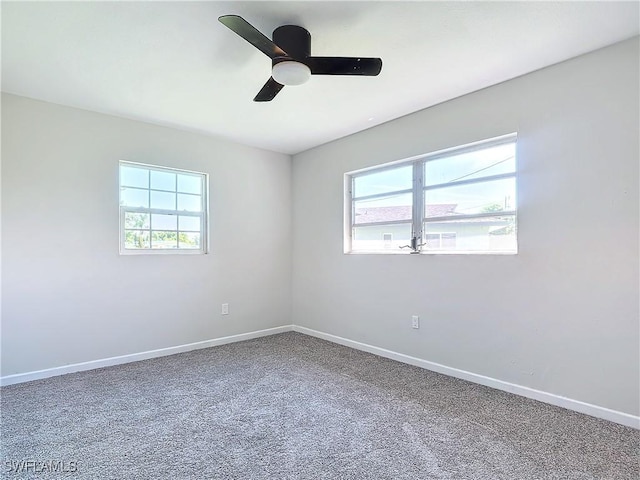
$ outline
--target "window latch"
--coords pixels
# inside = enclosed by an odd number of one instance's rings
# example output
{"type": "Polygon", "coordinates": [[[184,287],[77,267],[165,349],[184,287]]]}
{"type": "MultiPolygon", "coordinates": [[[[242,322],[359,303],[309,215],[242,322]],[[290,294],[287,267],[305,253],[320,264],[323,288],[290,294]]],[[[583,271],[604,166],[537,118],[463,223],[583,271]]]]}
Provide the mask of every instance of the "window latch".
{"type": "Polygon", "coordinates": [[[420,247],[426,244],[422,243],[418,244],[418,238],[414,235],[411,239],[411,245],[406,245],[398,247],[402,249],[406,248],[410,248],[412,251],[410,252],[411,254],[420,253],[419,247],[420,247]]]}

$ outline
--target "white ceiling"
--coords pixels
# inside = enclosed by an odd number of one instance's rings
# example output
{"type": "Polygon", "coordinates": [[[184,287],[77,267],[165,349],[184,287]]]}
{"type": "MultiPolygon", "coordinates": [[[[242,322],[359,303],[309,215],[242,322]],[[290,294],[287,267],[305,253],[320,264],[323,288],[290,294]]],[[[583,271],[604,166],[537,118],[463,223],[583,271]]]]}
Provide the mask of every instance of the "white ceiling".
{"type": "Polygon", "coordinates": [[[637,35],[640,29],[639,2],[400,2],[236,1],[226,2],[2,2],[2,91],[115,115],[225,137],[239,142],[285,153],[295,153],[430,106],[637,35]],[[252,99],[270,75],[271,60],[217,21],[222,14],[239,14],[268,36],[280,24],[298,24],[311,31],[312,54],[327,56],[370,56],[383,58],[383,70],[378,77],[314,76],[303,86],[287,87],[270,103],[254,103],[252,99]]]}

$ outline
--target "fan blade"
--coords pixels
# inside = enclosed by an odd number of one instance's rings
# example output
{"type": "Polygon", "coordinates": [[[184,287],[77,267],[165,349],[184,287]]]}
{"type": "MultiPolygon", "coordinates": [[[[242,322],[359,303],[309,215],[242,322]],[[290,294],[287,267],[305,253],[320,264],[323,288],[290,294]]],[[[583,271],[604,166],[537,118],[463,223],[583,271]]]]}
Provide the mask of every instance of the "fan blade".
{"type": "Polygon", "coordinates": [[[268,38],[241,17],[236,15],[227,15],[219,17],[219,21],[272,59],[279,57],[288,57],[287,53],[285,52],[268,38]]]}
{"type": "Polygon", "coordinates": [[[259,92],[254,99],[255,102],[264,102],[271,101],[280,91],[284,86],[273,79],[271,76],[270,78],[265,84],[259,92]]]}
{"type": "Polygon", "coordinates": [[[319,75],[354,75],[375,76],[380,73],[382,66],[382,60],[379,58],[340,57],[313,57],[307,57],[305,62],[310,69],[312,74],[319,75]]]}

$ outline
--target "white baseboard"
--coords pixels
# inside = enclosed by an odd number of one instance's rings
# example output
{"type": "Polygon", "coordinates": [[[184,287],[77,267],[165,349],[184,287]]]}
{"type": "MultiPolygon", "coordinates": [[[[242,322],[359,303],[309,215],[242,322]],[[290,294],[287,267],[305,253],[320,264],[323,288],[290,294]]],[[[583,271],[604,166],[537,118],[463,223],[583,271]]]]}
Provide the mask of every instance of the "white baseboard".
{"type": "Polygon", "coordinates": [[[640,417],[542,391],[462,370],[366,344],[300,326],[294,325],[292,330],[342,345],[436,372],[522,396],[557,406],[638,429],[640,429],[640,417]]]}
{"type": "Polygon", "coordinates": [[[198,342],[125,355],[95,360],[52,368],[0,377],[0,386],[4,386],[71,373],[106,367],[164,356],[231,343],[243,341],[290,331],[294,328],[290,325],[278,327],[218,338],[198,342]]]}
{"type": "Polygon", "coordinates": [[[278,327],[181,345],[137,353],[96,360],[29,372],[0,377],[0,386],[4,386],[71,373],[106,367],[164,356],[267,336],[290,331],[294,331],[319,338],[342,345],[422,368],[536,400],[628,426],[640,430],[640,417],[546,392],[447,366],[356,341],[296,325],[287,325],[278,327]]]}

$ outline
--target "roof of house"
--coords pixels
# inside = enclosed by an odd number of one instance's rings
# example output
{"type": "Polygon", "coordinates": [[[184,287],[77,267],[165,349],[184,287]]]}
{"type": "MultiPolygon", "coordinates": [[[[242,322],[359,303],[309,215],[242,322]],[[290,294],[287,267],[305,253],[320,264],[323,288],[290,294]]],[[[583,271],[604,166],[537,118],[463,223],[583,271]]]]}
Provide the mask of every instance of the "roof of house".
{"type": "MultiPolygon", "coordinates": [[[[355,209],[355,223],[370,223],[404,220],[411,220],[412,216],[412,206],[404,206],[367,207],[355,209]]],[[[454,215],[457,204],[435,204],[433,205],[427,205],[426,217],[436,217],[454,215]]]]}
{"type": "MultiPolygon", "coordinates": [[[[354,224],[364,224],[388,222],[401,221],[411,221],[412,217],[412,206],[405,205],[405,206],[365,207],[355,208],[355,218],[354,224]]],[[[461,214],[455,211],[458,205],[453,204],[432,204],[426,206],[425,217],[450,217],[451,219],[441,221],[454,222],[496,224],[503,224],[506,220],[493,217],[470,218],[456,219],[455,216],[461,214]]],[[[496,216],[500,216],[501,212],[496,212],[496,216]]]]}

